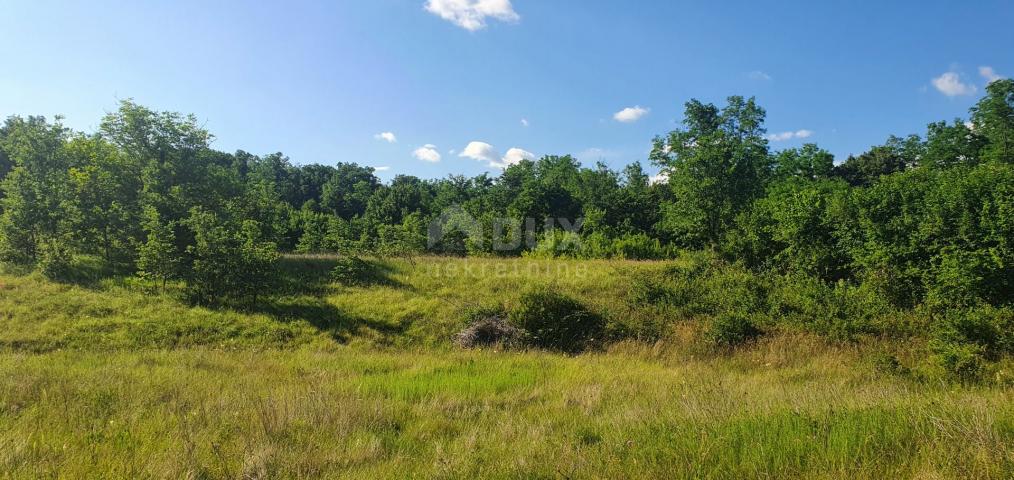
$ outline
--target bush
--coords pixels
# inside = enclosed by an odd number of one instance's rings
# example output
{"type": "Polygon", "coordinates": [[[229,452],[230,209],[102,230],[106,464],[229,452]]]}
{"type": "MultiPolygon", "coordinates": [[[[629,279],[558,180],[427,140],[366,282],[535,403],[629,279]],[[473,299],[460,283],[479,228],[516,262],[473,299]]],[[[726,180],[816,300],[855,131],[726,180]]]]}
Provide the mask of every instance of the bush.
{"type": "Polygon", "coordinates": [[[527,252],[527,256],[535,258],[577,258],[581,256],[581,251],[582,239],[577,233],[561,230],[551,230],[543,233],[537,244],[531,251],[527,252]]]}
{"type": "Polygon", "coordinates": [[[960,343],[953,343],[937,340],[933,340],[930,347],[934,352],[934,360],[944,371],[948,377],[963,381],[976,381],[982,379],[987,363],[984,357],[982,347],[974,344],[960,343]]]}
{"type": "Polygon", "coordinates": [[[991,360],[995,360],[1006,354],[1014,354],[1014,311],[1008,308],[997,308],[985,305],[973,308],[960,310],[952,310],[945,313],[934,329],[934,340],[941,343],[977,345],[981,350],[982,354],[991,360]]]}
{"type": "Polygon", "coordinates": [[[727,311],[739,311],[753,313],[766,312],[767,280],[739,266],[727,264],[708,252],[683,255],[660,272],[635,280],[631,286],[629,299],[634,307],[646,304],[661,306],[672,311],[675,315],[686,318],[702,315],[712,315],[727,311]]]}
{"type": "Polygon", "coordinates": [[[373,266],[368,262],[356,256],[342,256],[338,261],[336,265],[331,272],[331,280],[337,283],[348,286],[359,286],[369,284],[375,275],[373,266]]]}
{"type": "Polygon", "coordinates": [[[38,266],[43,275],[50,279],[57,280],[67,280],[72,274],[73,257],[70,250],[62,243],[56,240],[46,241],[41,243],[39,253],[40,257],[38,266]]]}
{"type": "Polygon", "coordinates": [[[215,214],[195,208],[186,222],[195,237],[195,243],[189,246],[187,251],[193,262],[186,276],[188,297],[194,303],[215,303],[227,297],[246,297],[255,301],[259,295],[270,288],[276,279],[278,254],[275,243],[261,241],[258,222],[247,220],[241,225],[219,219],[215,214]]]}
{"type": "Polygon", "coordinates": [[[726,346],[736,346],[748,342],[760,336],[763,332],[754,324],[749,315],[737,312],[723,312],[712,319],[706,334],[709,341],[715,345],[726,346]]]}
{"type": "Polygon", "coordinates": [[[571,353],[582,351],[600,339],[604,331],[605,323],[601,317],[589,311],[582,305],[569,297],[546,288],[538,288],[522,295],[519,304],[509,315],[510,322],[515,326],[528,332],[531,342],[536,346],[571,353]]]}
{"type": "Polygon", "coordinates": [[[887,301],[872,288],[866,285],[854,285],[843,281],[829,284],[810,276],[797,274],[777,277],[768,299],[770,306],[769,312],[771,317],[798,325],[805,329],[838,341],[855,341],[860,335],[883,333],[884,327],[879,321],[893,311],[887,301]]]}
{"type": "Polygon", "coordinates": [[[1008,308],[998,308],[985,305],[966,309],[957,309],[946,311],[934,326],[929,348],[934,352],[933,361],[943,369],[946,375],[963,381],[974,381],[982,378],[990,362],[999,360],[1005,355],[1014,354],[1014,311],[1008,308]]]}

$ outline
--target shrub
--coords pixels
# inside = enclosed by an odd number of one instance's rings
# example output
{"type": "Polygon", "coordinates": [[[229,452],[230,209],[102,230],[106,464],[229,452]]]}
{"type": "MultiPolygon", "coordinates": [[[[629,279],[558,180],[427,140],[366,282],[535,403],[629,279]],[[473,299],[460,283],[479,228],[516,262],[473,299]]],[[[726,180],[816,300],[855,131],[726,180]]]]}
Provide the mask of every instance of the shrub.
{"type": "Polygon", "coordinates": [[[370,263],[356,256],[342,256],[338,261],[336,265],[331,272],[331,280],[337,283],[348,286],[365,285],[371,282],[374,275],[374,268],[370,263]]]}
{"type": "Polygon", "coordinates": [[[43,275],[50,279],[57,280],[66,280],[71,276],[72,272],[73,258],[70,250],[61,242],[57,240],[49,240],[41,243],[39,253],[39,268],[43,275]]]}
{"type": "Polygon", "coordinates": [[[950,310],[942,315],[934,326],[930,346],[934,354],[933,360],[948,376],[964,381],[973,381],[982,378],[990,362],[1014,353],[1014,311],[1008,308],[997,308],[985,305],[971,308],[950,310]]]}
{"type": "Polygon", "coordinates": [[[761,313],[767,311],[767,280],[739,266],[727,264],[710,253],[683,254],[678,260],[667,265],[663,271],[637,279],[632,283],[629,298],[634,307],[645,304],[658,305],[671,310],[674,314],[684,317],[692,317],[700,315],[712,315],[726,311],[739,311],[751,313],[761,313]]]}
{"type": "Polygon", "coordinates": [[[951,310],[945,313],[934,329],[934,340],[940,343],[977,345],[980,349],[983,355],[991,360],[995,360],[1006,354],[1014,354],[1014,311],[1008,308],[997,308],[984,305],[978,307],[960,310],[951,310]]]}
{"type": "Polygon", "coordinates": [[[277,246],[273,243],[260,240],[260,230],[257,222],[248,219],[240,225],[219,219],[217,215],[195,208],[185,223],[194,234],[195,242],[186,250],[194,262],[186,276],[188,298],[195,303],[213,303],[228,297],[247,297],[254,300],[274,283],[277,270],[277,246]]]}
{"type": "Polygon", "coordinates": [[[723,312],[714,317],[711,322],[707,331],[706,336],[711,343],[722,346],[736,346],[752,340],[760,336],[763,332],[754,324],[749,315],[737,312],[723,312]]]}
{"type": "Polygon", "coordinates": [[[528,332],[531,341],[535,346],[572,353],[582,351],[600,338],[604,331],[605,323],[601,317],[587,310],[583,305],[569,297],[546,288],[538,288],[522,295],[518,306],[510,312],[509,319],[513,325],[528,332]]]}
{"type": "Polygon", "coordinates": [[[581,256],[581,251],[582,239],[577,233],[561,230],[551,230],[544,233],[534,248],[526,254],[530,257],[539,258],[555,258],[559,257],[568,258],[577,258],[581,256]]]}
{"type": "Polygon", "coordinates": [[[934,360],[945,372],[951,378],[964,381],[976,381],[982,379],[987,364],[983,354],[983,350],[981,346],[973,344],[953,343],[937,340],[931,341],[931,347],[934,352],[934,360]]]}
{"type": "Polygon", "coordinates": [[[888,303],[873,289],[865,285],[855,285],[842,281],[830,284],[810,276],[797,274],[777,277],[768,299],[770,306],[769,310],[771,317],[784,320],[837,341],[853,341],[863,334],[882,333],[883,327],[878,321],[893,311],[888,303]]]}

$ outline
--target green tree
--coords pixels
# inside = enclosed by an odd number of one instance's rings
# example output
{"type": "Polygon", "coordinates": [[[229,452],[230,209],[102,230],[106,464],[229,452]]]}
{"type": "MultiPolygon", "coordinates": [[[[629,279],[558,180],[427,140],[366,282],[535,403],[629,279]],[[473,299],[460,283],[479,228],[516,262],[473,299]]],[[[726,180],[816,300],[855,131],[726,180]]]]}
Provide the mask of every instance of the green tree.
{"type": "Polygon", "coordinates": [[[100,137],[86,137],[80,136],[67,143],[68,156],[72,165],[68,173],[68,193],[65,205],[68,221],[79,250],[89,253],[100,253],[108,265],[126,261],[131,263],[143,233],[140,229],[139,193],[141,189],[140,166],[100,137]]]}
{"type": "Polygon", "coordinates": [[[64,237],[66,232],[64,201],[66,197],[68,161],[65,146],[69,133],[62,125],[58,117],[55,123],[47,122],[44,117],[10,117],[4,127],[6,133],[2,146],[14,167],[2,182],[3,200],[3,213],[0,217],[0,256],[9,261],[34,262],[41,242],[64,237]]]}
{"type": "Polygon", "coordinates": [[[186,253],[193,259],[189,269],[185,274],[188,296],[194,303],[205,304],[217,303],[228,298],[246,298],[255,301],[260,293],[268,290],[274,279],[278,257],[276,244],[261,239],[261,228],[254,220],[246,220],[237,224],[220,218],[214,213],[195,206],[185,224],[192,232],[195,240],[186,253]]]}
{"type": "Polygon", "coordinates": [[[714,105],[692,100],[686,104],[684,128],[673,131],[663,137],[656,137],[651,155],[652,162],[669,172],[669,184],[675,199],[663,212],[662,228],[669,231],[678,242],[689,247],[717,246],[737,214],[763,193],[764,184],[770,170],[768,148],[763,126],[765,111],[753,100],[736,96],[728,98],[728,105],[720,110],[714,105]]]}
{"type": "Polygon", "coordinates": [[[798,178],[808,180],[815,180],[826,179],[830,177],[834,167],[834,158],[832,154],[819,148],[816,144],[808,143],[799,148],[789,149],[779,152],[775,160],[775,177],[781,179],[798,178]]]}
{"type": "Polygon", "coordinates": [[[146,241],[140,245],[138,252],[137,267],[141,276],[161,283],[164,292],[168,281],[182,276],[182,270],[184,262],[183,253],[178,250],[173,225],[162,221],[155,207],[147,207],[144,212],[144,220],[143,225],[146,241]]]}
{"type": "Polygon", "coordinates": [[[920,164],[928,168],[948,168],[958,165],[975,165],[979,163],[981,151],[985,144],[985,139],[961,121],[956,119],[950,126],[945,122],[931,123],[928,127],[925,154],[920,164]]]}
{"type": "Polygon", "coordinates": [[[353,163],[341,163],[336,168],[336,172],[323,187],[320,204],[322,208],[342,218],[349,219],[355,216],[360,216],[365,213],[367,204],[370,198],[380,185],[379,179],[375,178],[372,167],[363,167],[353,163]]]}
{"type": "Polygon", "coordinates": [[[1014,79],[1002,79],[991,82],[986,88],[987,94],[971,110],[975,133],[984,137],[988,142],[982,150],[982,158],[987,161],[1014,162],[1014,79]]]}

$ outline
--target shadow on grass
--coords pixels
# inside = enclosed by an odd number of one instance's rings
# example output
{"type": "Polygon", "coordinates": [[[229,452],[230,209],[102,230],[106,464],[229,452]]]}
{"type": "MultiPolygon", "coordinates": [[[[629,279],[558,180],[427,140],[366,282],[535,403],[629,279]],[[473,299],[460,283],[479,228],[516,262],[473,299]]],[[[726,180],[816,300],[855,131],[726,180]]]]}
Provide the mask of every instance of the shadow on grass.
{"type": "MultiPolygon", "coordinates": [[[[74,260],[72,265],[58,275],[45,277],[50,281],[60,284],[75,286],[90,290],[101,290],[107,281],[122,282],[124,278],[133,274],[133,266],[123,263],[109,264],[100,258],[92,256],[80,256],[74,260]]],[[[37,266],[29,265],[17,265],[13,266],[7,265],[4,270],[16,275],[27,275],[37,270],[37,266]]]]}
{"type": "Polygon", "coordinates": [[[276,297],[265,299],[251,305],[241,306],[235,310],[242,312],[261,314],[268,316],[279,322],[286,323],[297,321],[305,321],[320,331],[326,333],[338,342],[344,342],[363,327],[377,332],[385,336],[397,336],[404,333],[409,325],[387,323],[351,315],[321,298],[307,297],[276,297]]]}
{"type": "MultiPolygon", "coordinates": [[[[225,303],[219,307],[241,312],[263,314],[281,322],[305,321],[338,341],[344,342],[360,328],[367,328],[384,335],[396,336],[404,333],[408,325],[386,323],[350,315],[327,301],[326,296],[334,291],[335,285],[332,279],[332,273],[340,258],[333,255],[297,255],[289,254],[281,257],[278,263],[279,272],[276,289],[272,295],[264,296],[253,302],[239,300],[225,303]]],[[[408,288],[403,284],[393,279],[394,267],[385,262],[373,259],[368,261],[369,268],[356,287],[383,286],[398,288],[408,288]]]]}
{"type": "MultiPolygon", "coordinates": [[[[276,293],[284,295],[324,295],[332,291],[334,284],[332,277],[332,272],[339,263],[339,257],[332,255],[283,255],[278,264],[279,272],[278,289],[276,293]]],[[[385,286],[395,288],[408,288],[404,284],[394,279],[393,274],[397,272],[391,264],[378,260],[372,259],[366,261],[368,268],[357,280],[356,286],[362,287],[377,286],[385,286]]]]}

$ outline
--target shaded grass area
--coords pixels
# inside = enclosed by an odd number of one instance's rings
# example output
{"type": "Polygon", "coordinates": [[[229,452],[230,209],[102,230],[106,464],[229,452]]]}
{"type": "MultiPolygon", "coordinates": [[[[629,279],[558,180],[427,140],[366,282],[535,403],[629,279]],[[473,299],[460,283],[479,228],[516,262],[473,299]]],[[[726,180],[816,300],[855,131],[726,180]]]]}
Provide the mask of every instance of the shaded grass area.
{"type": "Polygon", "coordinates": [[[379,352],[346,347],[265,352],[193,350],[112,353],[60,352],[39,355],[1,354],[0,368],[0,470],[14,477],[171,478],[383,477],[462,478],[766,478],[1008,478],[1014,470],[1014,394],[1009,390],[918,386],[856,367],[848,352],[827,349],[798,338],[765,341],[730,358],[701,361],[651,360],[634,346],[574,358],[541,353],[444,352],[379,352]]]}

